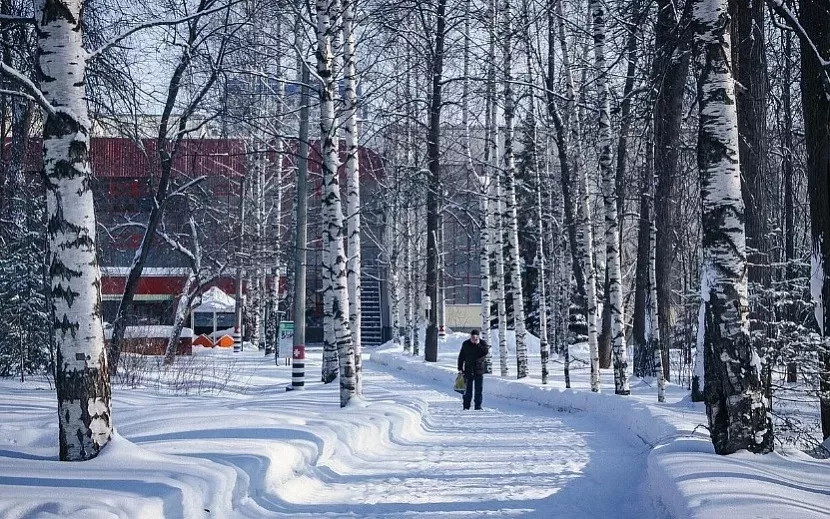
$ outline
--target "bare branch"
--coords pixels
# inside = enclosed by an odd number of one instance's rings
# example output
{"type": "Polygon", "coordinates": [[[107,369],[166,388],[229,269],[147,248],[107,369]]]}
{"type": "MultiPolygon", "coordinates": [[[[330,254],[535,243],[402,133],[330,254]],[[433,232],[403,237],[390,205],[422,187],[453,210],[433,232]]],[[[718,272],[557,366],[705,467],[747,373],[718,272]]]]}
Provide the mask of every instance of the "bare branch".
{"type": "Polygon", "coordinates": [[[50,115],[56,115],[56,109],[45,97],[40,89],[27,77],[17,70],[0,61],[0,74],[7,76],[17,83],[27,92],[29,97],[50,115]]]}
{"type": "Polygon", "coordinates": [[[174,19],[158,20],[148,21],[133,28],[124,33],[113,38],[99,48],[87,54],[87,62],[92,61],[111,48],[116,46],[121,42],[137,32],[149,28],[163,26],[173,26],[220,11],[227,9],[238,3],[245,1],[243,0],[234,0],[226,4],[206,10],[200,10],[190,15],[174,19]]]}

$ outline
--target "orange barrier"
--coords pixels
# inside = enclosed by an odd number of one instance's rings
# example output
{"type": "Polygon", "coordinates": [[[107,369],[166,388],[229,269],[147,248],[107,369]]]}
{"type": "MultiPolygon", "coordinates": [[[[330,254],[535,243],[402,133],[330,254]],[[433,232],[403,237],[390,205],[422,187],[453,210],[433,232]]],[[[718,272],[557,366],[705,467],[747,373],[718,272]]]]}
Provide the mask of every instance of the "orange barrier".
{"type": "Polygon", "coordinates": [[[228,348],[233,346],[234,342],[233,338],[229,335],[223,335],[216,343],[216,345],[223,348],[228,348]]]}

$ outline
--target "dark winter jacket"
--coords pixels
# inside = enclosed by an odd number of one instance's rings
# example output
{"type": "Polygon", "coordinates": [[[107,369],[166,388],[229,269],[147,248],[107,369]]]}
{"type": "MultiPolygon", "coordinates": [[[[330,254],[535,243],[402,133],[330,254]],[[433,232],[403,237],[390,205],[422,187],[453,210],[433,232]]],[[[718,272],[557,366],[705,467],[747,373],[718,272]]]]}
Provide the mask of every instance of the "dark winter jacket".
{"type": "Polygon", "coordinates": [[[462,345],[458,358],[458,371],[462,371],[467,375],[483,375],[486,370],[486,356],[489,350],[489,346],[483,339],[479,339],[478,344],[474,344],[471,340],[467,339],[462,345]]]}

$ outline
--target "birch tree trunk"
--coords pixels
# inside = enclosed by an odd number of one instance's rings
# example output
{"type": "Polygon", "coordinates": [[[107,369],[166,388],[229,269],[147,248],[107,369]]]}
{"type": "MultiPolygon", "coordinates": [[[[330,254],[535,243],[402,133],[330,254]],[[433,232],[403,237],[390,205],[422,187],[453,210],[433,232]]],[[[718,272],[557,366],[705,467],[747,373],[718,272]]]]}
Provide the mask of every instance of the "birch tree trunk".
{"type": "MultiPolygon", "coordinates": [[[[476,179],[478,190],[478,198],[480,215],[479,226],[479,258],[481,303],[480,307],[481,323],[480,330],[483,338],[490,343],[490,307],[491,303],[490,288],[491,281],[489,256],[490,250],[489,183],[489,173],[487,163],[489,157],[485,157],[485,164],[480,174],[476,170],[473,159],[471,143],[472,139],[469,118],[470,86],[470,42],[471,28],[470,24],[471,0],[465,0],[463,63],[462,98],[462,125],[464,129],[464,138],[462,142],[463,151],[469,176],[476,179]]],[[[486,373],[492,373],[492,356],[489,349],[486,359],[486,373]]],[[[491,108],[490,85],[488,84],[488,94],[486,100],[486,116],[488,119],[491,108]]],[[[488,154],[491,148],[489,144],[489,135],[485,140],[485,154],[488,154]]],[[[485,131],[491,130],[488,123],[485,131]]]]}
{"type": "Polygon", "coordinates": [[[491,179],[494,186],[494,199],[495,207],[493,212],[494,218],[493,232],[495,236],[493,247],[495,258],[495,278],[497,298],[498,333],[499,349],[500,375],[505,378],[510,374],[507,362],[508,351],[507,344],[507,316],[505,299],[506,295],[505,280],[504,243],[504,215],[502,211],[503,201],[501,186],[500,171],[491,179]]]}
{"type": "Polygon", "coordinates": [[[191,271],[188,276],[179,298],[173,324],[173,330],[168,340],[163,361],[163,365],[167,366],[173,364],[178,348],[181,336],[181,332],[184,327],[185,320],[189,314],[190,308],[198,293],[196,289],[199,285],[196,272],[191,271]]]}
{"type": "Polygon", "coordinates": [[[588,339],[591,371],[590,376],[591,391],[596,392],[600,391],[598,341],[597,316],[596,276],[593,260],[593,236],[591,220],[590,196],[587,170],[583,167],[578,167],[574,170],[580,172],[581,190],[581,202],[579,208],[579,216],[583,238],[582,249],[582,262],[585,275],[587,302],[587,313],[588,339]]]}
{"type": "Polygon", "coordinates": [[[568,126],[569,134],[568,138],[570,155],[569,160],[569,169],[579,183],[579,201],[577,219],[582,232],[582,242],[579,246],[578,255],[574,255],[574,261],[580,261],[584,278],[584,289],[586,304],[585,311],[591,370],[590,380],[592,392],[600,391],[597,318],[596,273],[593,260],[593,231],[591,221],[590,194],[588,173],[584,163],[584,157],[581,147],[581,127],[580,110],[577,106],[574,83],[567,54],[567,50],[562,13],[561,0],[558,0],[557,5],[559,40],[563,51],[563,64],[567,88],[568,111],[570,119],[568,126]]]}
{"type": "MultiPolygon", "coordinates": [[[[285,82],[280,80],[276,102],[275,119],[275,126],[274,130],[277,135],[275,142],[275,161],[273,167],[271,186],[273,193],[272,221],[274,241],[271,245],[272,256],[271,281],[268,287],[268,317],[265,330],[266,342],[266,353],[269,350],[275,354],[275,362],[279,362],[279,333],[278,326],[280,318],[279,311],[279,292],[283,250],[282,245],[282,193],[283,161],[285,152],[283,139],[279,136],[282,132],[283,104],[285,97],[285,82]]],[[[282,69],[278,67],[278,76],[282,69]]]]}
{"type": "Polygon", "coordinates": [[[412,340],[413,330],[413,299],[412,266],[412,249],[413,245],[411,237],[411,225],[410,210],[407,203],[404,207],[403,215],[404,217],[404,245],[403,249],[404,281],[404,322],[405,326],[404,335],[404,351],[408,352],[413,350],[414,345],[412,340]]]}
{"type": "Polygon", "coordinates": [[[507,263],[510,271],[511,289],[516,346],[517,380],[527,376],[527,351],[523,292],[521,273],[518,232],[518,225],[515,170],[515,158],[513,149],[515,109],[514,104],[511,63],[514,58],[512,51],[513,30],[512,25],[512,8],[509,0],[505,0],[503,7],[503,66],[505,137],[504,162],[505,211],[503,224],[507,231],[507,263]]]}
{"type": "Polygon", "coordinates": [[[703,220],[703,260],[701,292],[704,322],[704,344],[706,377],[704,393],[711,438],[717,454],[728,454],[744,449],[759,453],[770,452],[773,448],[773,433],[768,401],[763,391],[760,377],[761,359],[751,346],[749,336],[746,250],[739,160],[737,118],[731,63],[729,24],[726,0],[695,0],[694,11],[699,49],[703,59],[698,85],[699,115],[698,165],[700,170],[703,220]]]}
{"type": "Polygon", "coordinates": [[[96,223],[92,189],[92,175],[89,151],[91,122],[88,117],[85,85],[86,53],[83,47],[82,0],[39,0],[35,5],[36,30],[41,93],[54,110],[47,113],[43,136],[43,154],[48,220],[48,261],[51,278],[50,297],[56,352],[56,387],[59,423],[59,456],[62,461],[81,461],[95,458],[109,441],[112,434],[110,383],[101,315],[100,273],[96,253],[96,223]]]}
{"type": "Polygon", "coordinates": [[[324,356],[323,374],[325,382],[332,382],[338,373],[337,364],[333,362],[331,352],[335,352],[339,366],[341,407],[346,406],[356,390],[355,371],[355,358],[348,317],[349,309],[347,278],[347,262],[345,253],[342,210],[338,174],[337,128],[335,117],[334,99],[336,94],[336,80],[333,73],[332,43],[334,34],[332,19],[337,13],[336,1],[332,0],[318,0],[316,4],[317,16],[317,70],[322,82],[320,90],[320,115],[321,147],[324,190],[323,201],[323,243],[328,253],[323,256],[324,261],[323,268],[330,284],[323,318],[329,321],[324,348],[328,345],[329,357],[324,356]]]}
{"type": "MultiPolygon", "coordinates": [[[[424,312],[424,293],[422,289],[424,280],[422,264],[423,258],[423,244],[422,219],[423,215],[417,206],[413,209],[414,230],[412,267],[413,269],[412,281],[413,315],[412,324],[413,338],[412,336],[413,348],[413,356],[420,356],[421,348],[421,330],[423,326],[424,312]]],[[[422,191],[418,195],[423,196],[422,191]]]]}
{"type": "MultiPolygon", "coordinates": [[[[492,346],[494,343],[491,337],[492,303],[495,296],[497,308],[498,329],[497,340],[499,346],[500,372],[503,377],[507,375],[506,352],[506,324],[504,320],[503,267],[498,271],[497,250],[501,226],[498,214],[500,210],[500,197],[493,198],[498,184],[498,150],[499,134],[497,120],[496,85],[496,27],[498,16],[498,4],[496,0],[487,0],[488,57],[486,90],[484,160],[479,186],[480,190],[480,209],[483,213],[485,229],[480,237],[480,263],[482,270],[482,319],[483,327],[481,331],[492,346]],[[487,318],[486,327],[484,324],[485,312],[487,318]],[[487,273],[486,286],[484,277],[487,273]],[[487,298],[485,307],[485,294],[487,298]]],[[[486,358],[486,373],[493,373],[492,350],[491,346],[486,358]]]]}
{"type": "Polygon", "coordinates": [[[590,5],[593,18],[593,37],[595,64],[597,79],[599,123],[598,128],[599,164],[603,181],[603,195],[605,211],[606,267],[607,268],[608,292],[604,297],[610,312],[615,390],[616,394],[626,395],[630,394],[628,382],[628,367],[624,325],[621,268],[620,264],[616,180],[612,166],[609,88],[606,74],[605,47],[605,12],[603,3],[599,0],[591,0],[590,5]]]}
{"type": "Polygon", "coordinates": [[[543,218],[542,191],[542,178],[538,166],[536,170],[537,194],[537,210],[538,228],[539,236],[537,240],[537,263],[539,271],[539,318],[541,377],[542,384],[547,384],[548,380],[548,364],[549,356],[547,306],[546,277],[546,261],[543,218]]]}
{"type": "Polygon", "coordinates": [[[348,278],[349,318],[355,363],[355,385],[357,394],[361,394],[361,343],[361,227],[360,176],[358,150],[358,118],[357,95],[356,46],[354,30],[355,0],[343,0],[342,36],[345,47],[344,51],[345,87],[344,109],[346,114],[345,137],[347,152],[346,166],[347,184],[347,194],[348,278]]]}
{"type": "Polygon", "coordinates": [[[653,134],[649,132],[646,145],[648,150],[646,162],[640,170],[640,212],[638,226],[637,259],[635,278],[635,291],[632,333],[634,375],[641,378],[655,376],[654,357],[651,347],[651,339],[654,331],[652,327],[651,304],[656,304],[656,292],[652,301],[652,274],[651,270],[654,266],[650,260],[655,253],[656,244],[651,244],[651,232],[654,225],[654,188],[653,151],[654,147],[653,134]]]}
{"type": "MultiPolygon", "coordinates": [[[[646,227],[646,245],[647,251],[645,256],[637,259],[645,262],[646,277],[645,281],[643,337],[645,344],[643,349],[647,351],[648,359],[646,364],[652,368],[648,375],[656,375],[658,379],[658,402],[665,402],[666,379],[663,359],[668,357],[663,348],[663,343],[660,339],[659,312],[657,303],[658,297],[656,278],[657,227],[654,208],[655,178],[653,165],[654,161],[654,141],[649,137],[644,180],[646,184],[643,196],[645,204],[641,205],[646,216],[641,221],[640,225],[646,227]]],[[[640,240],[644,237],[641,229],[640,240]]],[[[652,120],[652,130],[654,125],[652,120]]]]}

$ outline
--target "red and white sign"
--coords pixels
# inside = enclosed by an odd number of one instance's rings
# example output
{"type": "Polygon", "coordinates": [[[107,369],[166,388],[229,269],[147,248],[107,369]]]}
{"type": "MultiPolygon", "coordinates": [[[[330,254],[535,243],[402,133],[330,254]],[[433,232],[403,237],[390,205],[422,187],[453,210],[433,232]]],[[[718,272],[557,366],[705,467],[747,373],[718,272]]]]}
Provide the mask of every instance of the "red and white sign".
{"type": "Polygon", "coordinates": [[[305,349],[304,345],[298,345],[293,347],[293,354],[292,356],[293,360],[304,360],[305,358],[305,349]]]}

